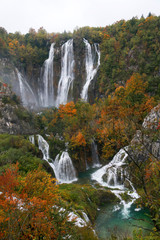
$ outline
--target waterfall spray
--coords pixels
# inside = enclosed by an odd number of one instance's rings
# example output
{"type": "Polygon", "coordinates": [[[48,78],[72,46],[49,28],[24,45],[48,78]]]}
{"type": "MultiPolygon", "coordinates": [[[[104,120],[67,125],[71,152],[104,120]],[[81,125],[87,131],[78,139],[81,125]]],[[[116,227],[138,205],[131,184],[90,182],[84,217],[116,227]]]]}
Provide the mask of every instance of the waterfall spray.
{"type": "Polygon", "coordinates": [[[57,108],[60,104],[66,104],[68,100],[69,95],[69,91],[72,90],[74,77],[73,69],[74,67],[74,63],[73,44],[73,39],[71,39],[66,42],[66,43],[62,45],[61,50],[62,59],[61,60],[61,74],[58,86],[57,95],[56,104],[57,108]]]}
{"type": "Polygon", "coordinates": [[[122,206],[123,204],[123,209],[122,214],[124,218],[128,218],[129,216],[129,210],[133,202],[139,197],[131,182],[128,180],[132,189],[131,193],[129,190],[127,193],[131,198],[132,199],[128,202],[124,201],[121,196],[126,190],[126,189],[123,183],[124,183],[124,176],[123,171],[124,173],[124,167],[126,164],[125,162],[128,156],[128,155],[125,150],[126,149],[121,149],[114,157],[112,161],[108,164],[98,170],[94,173],[92,175],[92,180],[96,180],[98,182],[103,186],[105,186],[112,189],[111,191],[120,199],[122,206]],[[106,176],[105,182],[104,180],[104,176],[106,176]]]}
{"type": "Polygon", "coordinates": [[[86,58],[85,62],[86,70],[86,81],[83,87],[81,94],[81,98],[86,101],[88,100],[88,89],[91,82],[95,76],[97,72],[100,65],[100,54],[99,45],[95,43],[94,42],[94,46],[91,46],[87,40],[85,39],[83,39],[84,43],[85,43],[86,51],[86,58]],[[93,58],[97,55],[98,58],[96,67],[94,67],[95,59],[93,58]]]}
{"type": "MultiPolygon", "coordinates": [[[[45,139],[40,135],[37,135],[38,141],[38,146],[41,151],[43,155],[43,159],[46,160],[53,170],[57,179],[59,183],[70,183],[76,181],[77,181],[75,168],[74,167],[71,159],[67,151],[62,152],[62,154],[58,154],[56,157],[55,161],[52,160],[49,155],[49,145],[45,139]]],[[[33,144],[35,143],[34,136],[35,135],[31,135],[29,138],[30,142],[33,144]]]]}
{"type": "Polygon", "coordinates": [[[40,100],[39,98],[40,104],[43,108],[44,107],[54,106],[54,95],[53,78],[53,70],[54,52],[54,43],[52,43],[50,48],[49,55],[48,59],[44,61],[44,71],[41,84],[40,83],[39,94],[40,100]]]}
{"type": "Polygon", "coordinates": [[[34,93],[32,89],[28,83],[27,81],[22,74],[22,73],[19,72],[17,68],[16,70],[19,82],[20,93],[21,95],[22,102],[24,106],[36,106],[38,105],[37,100],[34,93]]]}

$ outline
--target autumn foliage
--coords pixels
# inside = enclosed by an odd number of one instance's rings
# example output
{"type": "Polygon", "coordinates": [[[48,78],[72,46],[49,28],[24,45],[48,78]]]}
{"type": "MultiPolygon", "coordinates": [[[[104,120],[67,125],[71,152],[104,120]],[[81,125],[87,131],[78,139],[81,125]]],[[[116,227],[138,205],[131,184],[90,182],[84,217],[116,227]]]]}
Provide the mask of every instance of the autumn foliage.
{"type": "Polygon", "coordinates": [[[86,146],[86,142],[83,134],[79,131],[77,135],[72,136],[71,141],[73,146],[86,146]]]}
{"type": "Polygon", "coordinates": [[[67,215],[63,216],[63,214],[59,215],[59,207],[60,197],[58,191],[58,186],[54,180],[45,172],[40,169],[30,172],[23,178],[19,175],[18,171],[18,167],[17,165],[7,170],[0,177],[0,192],[1,190],[0,199],[0,239],[61,239],[62,236],[66,236],[70,230],[71,223],[67,223],[67,215]]]}
{"type": "Polygon", "coordinates": [[[108,158],[115,153],[122,147],[128,144],[139,125],[141,125],[143,120],[147,113],[151,110],[154,105],[154,101],[150,96],[145,93],[147,84],[144,80],[145,76],[142,76],[138,74],[133,74],[129,80],[127,81],[125,86],[117,86],[114,93],[108,96],[106,100],[101,102],[101,115],[98,121],[97,133],[98,135],[99,141],[104,143],[103,150],[104,156],[108,158]]]}
{"type": "Polygon", "coordinates": [[[66,116],[72,117],[76,115],[76,111],[74,102],[70,102],[65,105],[60,105],[59,108],[59,113],[61,118],[64,118],[66,116]]]}

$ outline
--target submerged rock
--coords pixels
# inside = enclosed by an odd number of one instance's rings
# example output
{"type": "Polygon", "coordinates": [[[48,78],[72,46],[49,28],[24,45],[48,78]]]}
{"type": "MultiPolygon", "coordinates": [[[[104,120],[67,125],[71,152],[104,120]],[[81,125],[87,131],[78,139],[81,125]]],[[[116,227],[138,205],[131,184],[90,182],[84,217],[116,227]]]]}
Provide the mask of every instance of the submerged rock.
{"type": "Polygon", "coordinates": [[[100,206],[107,203],[119,202],[119,200],[114,193],[111,192],[111,191],[101,187],[102,188],[97,189],[97,193],[99,200],[99,206],[100,206]]]}

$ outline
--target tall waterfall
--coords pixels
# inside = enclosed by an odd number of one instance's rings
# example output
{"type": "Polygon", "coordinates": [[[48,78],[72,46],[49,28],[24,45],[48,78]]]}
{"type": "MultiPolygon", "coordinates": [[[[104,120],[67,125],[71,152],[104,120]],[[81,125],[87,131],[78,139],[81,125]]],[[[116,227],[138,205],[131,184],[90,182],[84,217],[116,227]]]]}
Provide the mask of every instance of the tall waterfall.
{"type": "Polygon", "coordinates": [[[32,89],[28,83],[26,79],[25,80],[23,76],[18,70],[17,68],[16,70],[18,78],[20,91],[22,102],[24,106],[36,106],[38,105],[37,100],[34,93],[32,89]]]}
{"type": "Polygon", "coordinates": [[[42,83],[39,85],[41,85],[39,89],[40,106],[45,107],[53,106],[54,104],[54,95],[53,78],[53,69],[54,51],[54,43],[52,43],[50,48],[49,55],[48,59],[44,61],[44,71],[42,79],[42,83]]]}
{"type": "Polygon", "coordinates": [[[128,218],[129,216],[129,209],[133,202],[139,197],[131,182],[127,179],[126,181],[128,181],[132,190],[133,191],[128,191],[127,193],[131,198],[131,200],[127,202],[122,199],[121,194],[123,194],[126,190],[125,186],[124,185],[125,176],[124,175],[125,170],[124,167],[126,164],[125,162],[128,155],[124,149],[121,149],[114,157],[112,161],[108,164],[98,170],[94,173],[92,175],[92,180],[96,180],[98,182],[103,186],[105,186],[111,188],[113,193],[120,199],[122,206],[123,204],[123,209],[122,214],[124,218],[128,218]]]}
{"type": "Polygon", "coordinates": [[[86,66],[86,81],[83,87],[81,94],[81,98],[85,100],[86,102],[88,99],[88,89],[91,81],[92,81],[96,74],[100,65],[100,54],[99,45],[95,43],[94,42],[94,46],[91,46],[87,40],[85,39],[83,39],[84,43],[85,43],[86,51],[85,68],[86,66]],[[96,54],[97,56],[97,62],[95,67],[96,54]]]}
{"type": "Polygon", "coordinates": [[[74,66],[74,62],[73,43],[73,39],[71,39],[66,42],[66,43],[62,45],[61,50],[61,74],[58,86],[56,103],[57,108],[60,104],[66,104],[68,99],[69,91],[72,90],[74,77],[74,73],[73,70],[74,66]]]}
{"type": "MultiPolygon", "coordinates": [[[[43,159],[46,160],[53,170],[57,179],[59,182],[60,183],[70,183],[74,181],[77,181],[75,168],[74,167],[71,159],[69,156],[68,152],[62,152],[62,155],[58,154],[54,162],[49,155],[49,145],[45,139],[40,135],[37,135],[38,141],[38,146],[41,151],[42,151],[43,155],[43,159]],[[52,162],[50,161],[48,160],[52,160],[52,162]]],[[[34,141],[34,137],[32,134],[29,138],[32,144],[36,141],[34,141]]]]}

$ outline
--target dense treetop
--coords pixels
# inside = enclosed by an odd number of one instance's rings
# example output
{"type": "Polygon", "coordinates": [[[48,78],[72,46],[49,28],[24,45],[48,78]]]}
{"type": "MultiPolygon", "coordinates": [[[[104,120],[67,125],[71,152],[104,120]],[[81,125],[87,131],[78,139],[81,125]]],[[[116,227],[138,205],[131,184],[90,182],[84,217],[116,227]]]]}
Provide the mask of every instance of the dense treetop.
{"type": "Polygon", "coordinates": [[[48,53],[51,43],[54,42],[59,45],[71,38],[79,45],[83,44],[82,39],[85,38],[91,43],[96,42],[100,44],[101,54],[101,62],[98,86],[99,95],[105,95],[114,90],[116,84],[124,86],[125,82],[130,78],[133,73],[146,74],[146,81],[149,82],[147,91],[153,94],[160,95],[160,67],[159,69],[160,63],[160,17],[149,14],[148,18],[141,17],[140,19],[133,17],[130,21],[121,20],[111,25],[104,28],[84,27],[76,29],[73,33],[69,32],[57,33],[48,33],[42,26],[37,32],[31,28],[27,34],[23,35],[18,32],[12,33],[8,33],[4,28],[0,27],[0,57],[7,57],[13,60],[15,64],[20,64],[26,69],[28,65],[32,65],[33,67],[42,66],[43,62],[48,57],[48,53]]]}

